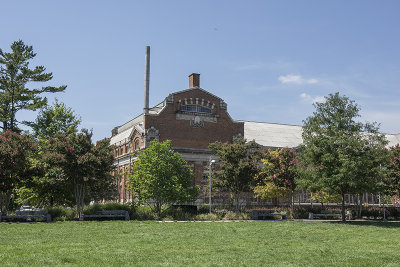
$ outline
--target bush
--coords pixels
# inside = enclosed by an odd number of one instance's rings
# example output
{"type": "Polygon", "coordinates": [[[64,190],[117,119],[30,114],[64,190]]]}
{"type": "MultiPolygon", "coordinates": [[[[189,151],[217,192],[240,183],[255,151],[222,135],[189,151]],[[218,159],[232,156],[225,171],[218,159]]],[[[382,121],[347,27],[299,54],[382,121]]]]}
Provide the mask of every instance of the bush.
{"type": "Polygon", "coordinates": [[[162,216],[164,217],[164,216],[172,218],[174,220],[183,221],[192,220],[196,213],[190,212],[185,211],[180,208],[171,207],[169,208],[163,212],[162,216]]]}
{"type": "MultiPolygon", "coordinates": [[[[366,217],[370,218],[373,217],[374,219],[383,218],[384,216],[383,208],[381,207],[367,207],[369,208],[362,209],[361,214],[362,217],[366,217]]],[[[386,218],[391,217],[395,218],[399,218],[400,216],[400,209],[395,207],[387,207],[386,210],[386,218]]]]}
{"type": "Polygon", "coordinates": [[[108,202],[104,203],[96,203],[92,205],[85,206],[84,209],[84,214],[85,214],[89,215],[94,214],[98,211],[107,210],[125,210],[129,212],[131,214],[133,214],[135,210],[135,206],[132,204],[126,204],[115,202],[108,202]]]}
{"type": "Polygon", "coordinates": [[[48,213],[51,215],[52,219],[52,221],[60,221],[75,220],[76,218],[76,208],[69,208],[61,206],[56,206],[58,207],[51,207],[47,208],[48,213]]]}
{"type": "Polygon", "coordinates": [[[136,220],[154,220],[158,217],[157,216],[151,209],[151,207],[147,206],[137,206],[135,209],[135,211],[132,216],[131,219],[136,220]]]}
{"type": "Polygon", "coordinates": [[[219,220],[218,216],[215,214],[214,213],[210,214],[209,213],[207,214],[200,214],[194,217],[196,218],[193,219],[200,221],[214,221],[219,220]]]}
{"type": "Polygon", "coordinates": [[[228,212],[227,212],[223,218],[223,220],[249,220],[251,217],[248,213],[244,212],[237,213],[230,211],[228,212]]]}
{"type": "Polygon", "coordinates": [[[202,214],[209,213],[209,210],[210,208],[208,204],[201,204],[203,205],[199,205],[197,208],[197,212],[198,214],[202,214]]]}

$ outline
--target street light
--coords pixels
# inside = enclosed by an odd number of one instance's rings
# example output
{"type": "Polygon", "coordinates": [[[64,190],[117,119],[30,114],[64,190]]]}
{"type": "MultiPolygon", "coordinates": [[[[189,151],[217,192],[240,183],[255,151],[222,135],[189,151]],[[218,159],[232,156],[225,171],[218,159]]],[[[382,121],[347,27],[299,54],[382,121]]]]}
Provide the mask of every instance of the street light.
{"type": "Polygon", "coordinates": [[[211,156],[210,158],[209,169],[209,212],[211,215],[212,209],[212,164],[213,164],[217,161],[215,160],[211,160],[211,156]]]}

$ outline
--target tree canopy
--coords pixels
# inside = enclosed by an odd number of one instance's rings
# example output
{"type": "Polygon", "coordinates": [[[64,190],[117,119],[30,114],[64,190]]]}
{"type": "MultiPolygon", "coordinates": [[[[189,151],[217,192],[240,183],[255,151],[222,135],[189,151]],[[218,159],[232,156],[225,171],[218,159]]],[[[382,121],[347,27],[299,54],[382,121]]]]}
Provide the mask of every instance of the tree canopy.
{"type": "MultiPolygon", "coordinates": [[[[273,150],[269,149],[262,155],[261,162],[264,164],[257,175],[257,182],[254,188],[255,196],[263,199],[272,198],[280,198],[290,193],[293,197],[293,193],[296,188],[296,181],[298,176],[297,171],[297,163],[296,152],[294,149],[284,148],[273,150]]],[[[290,205],[293,207],[293,198],[290,205]]]]}
{"type": "Polygon", "coordinates": [[[26,84],[50,81],[53,77],[52,73],[46,73],[45,66],[37,66],[33,68],[29,68],[29,61],[33,59],[36,55],[33,51],[32,46],[25,45],[23,41],[19,40],[12,43],[10,53],[5,52],[0,48],[0,121],[4,124],[0,127],[4,130],[10,129],[14,131],[19,131],[18,126],[18,122],[16,118],[16,113],[21,110],[35,110],[44,106],[47,102],[47,98],[42,96],[45,93],[51,93],[65,91],[66,85],[58,87],[46,86],[32,89],[26,84]]]}
{"type": "Polygon", "coordinates": [[[254,181],[254,177],[258,170],[259,155],[256,143],[252,141],[247,144],[245,139],[238,138],[233,140],[233,144],[216,142],[209,145],[210,150],[216,155],[217,155],[221,164],[218,170],[214,171],[216,179],[215,180],[215,185],[223,190],[226,190],[232,193],[235,203],[236,213],[239,209],[239,199],[240,193],[250,191],[254,181]]]}
{"type": "Polygon", "coordinates": [[[384,167],[384,168],[388,168],[387,172],[386,183],[389,195],[400,197],[400,146],[399,144],[395,146],[390,148],[390,161],[389,165],[385,166],[384,167]]]}
{"type": "Polygon", "coordinates": [[[307,186],[315,190],[321,190],[329,194],[339,194],[342,198],[342,215],[345,221],[344,194],[351,193],[374,192],[377,187],[377,183],[381,180],[380,171],[380,165],[384,160],[385,146],[387,143],[385,136],[379,133],[377,124],[363,123],[356,120],[360,117],[358,105],[347,97],[334,93],[325,98],[326,102],[314,104],[316,111],[304,121],[303,132],[303,146],[301,150],[303,151],[303,160],[307,163],[305,167],[315,174],[302,176],[302,184],[307,186]]]}
{"type": "Polygon", "coordinates": [[[64,187],[64,190],[69,190],[70,194],[74,196],[76,202],[78,218],[81,218],[85,199],[85,195],[89,193],[92,199],[106,199],[108,194],[115,188],[114,179],[111,175],[113,167],[114,158],[112,154],[112,146],[109,145],[109,139],[98,141],[96,145],[93,145],[91,139],[92,133],[84,129],[82,132],[68,136],[60,133],[51,138],[44,149],[43,160],[47,175],[55,185],[64,187]]]}
{"type": "Polygon", "coordinates": [[[44,139],[48,139],[58,133],[62,133],[68,135],[72,135],[78,132],[78,127],[81,121],[80,117],[75,114],[73,110],[65,105],[63,102],[59,102],[57,98],[52,106],[47,105],[41,108],[35,122],[27,124],[32,128],[34,136],[44,139]]]}
{"type": "Polygon", "coordinates": [[[16,133],[8,130],[0,133],[0,193],[1,211],[4,215],[7,212],[11,194],[26,180],[31,179],[36,172],[32,163],[34,154],[37,150],[37,143],[32,136],[16,133]]]}
{"type": "Polygon", "coordinates": [[[199,191],[199,187],[192,184],[193,176],[192,170],[187,166],[187,162],[182,159],[181,154],[172,150],[170,141],[159,142],[158,140],[152,140],[149,147],[139,153],[138,159],[133,166],[132,173],[127,173],[131,188],[140,202],[154,201],[154,209],[160,218],[162,210],[164,204],[168,204],[189,202],[195,200],[199,191]]]}

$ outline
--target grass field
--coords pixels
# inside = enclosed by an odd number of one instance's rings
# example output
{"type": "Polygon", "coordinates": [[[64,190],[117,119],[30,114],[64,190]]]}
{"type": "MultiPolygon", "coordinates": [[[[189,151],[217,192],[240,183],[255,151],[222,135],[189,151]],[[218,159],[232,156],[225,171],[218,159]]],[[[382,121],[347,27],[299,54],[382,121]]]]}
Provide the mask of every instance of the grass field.
{"type": "Polygon", "coordinates": [[[105,221],[103,222],[77,222],[0,224],[0,266],[57,265],[92,266],[120,266],[124,265],[151,266],[288,266],[400,266],[400,223],[372,223],[364,222],[348,224],[321,222],[205,222],[145,222],[105,221]]]}

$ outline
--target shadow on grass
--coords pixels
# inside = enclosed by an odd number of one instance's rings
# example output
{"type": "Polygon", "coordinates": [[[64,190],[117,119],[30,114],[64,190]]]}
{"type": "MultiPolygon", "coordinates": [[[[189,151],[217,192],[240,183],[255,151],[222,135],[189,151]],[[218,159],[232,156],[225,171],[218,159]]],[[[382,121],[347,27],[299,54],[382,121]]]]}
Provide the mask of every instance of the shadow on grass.
{"type": "Polygon", "coordinates": [[[349,225],[366,226],[372,226],[386,228],[400,228],[400,222],[381,221],[347,221],[344,223],[340,221],[331,221],[326,223],[337,224],[345,224],[349,225]]]}

